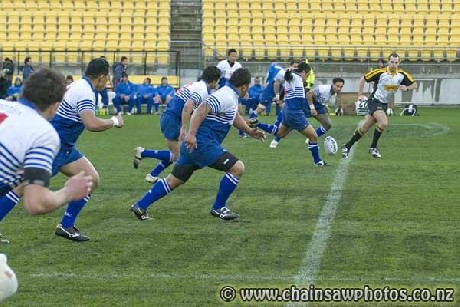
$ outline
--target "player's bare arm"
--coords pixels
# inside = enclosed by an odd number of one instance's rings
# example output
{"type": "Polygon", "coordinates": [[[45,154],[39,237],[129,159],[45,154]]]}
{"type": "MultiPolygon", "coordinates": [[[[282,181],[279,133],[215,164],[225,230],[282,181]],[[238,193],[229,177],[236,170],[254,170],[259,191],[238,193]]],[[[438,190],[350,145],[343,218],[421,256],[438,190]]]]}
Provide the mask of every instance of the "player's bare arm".
{"type": "Polygon", "coordinates": [[[104,119],[96,117],[94,113],[90,110],[85,110],[80,113],[80,116],[86,129],[93,132],[101,132],[109,129],[115,127],[120,128],[125,124],[121,115],[114,116],[110,119],[104,119]]]}
{"type": "Polygon", "coordinates": [[[233,126],[238,129],[242,130],[247,134],[252,137],[260,140],[265,141],[266,136],[264,132],[256,128],[250,128],[247,124],[244,118],[239,114],[237,114],[234,121],[233,126]]]}

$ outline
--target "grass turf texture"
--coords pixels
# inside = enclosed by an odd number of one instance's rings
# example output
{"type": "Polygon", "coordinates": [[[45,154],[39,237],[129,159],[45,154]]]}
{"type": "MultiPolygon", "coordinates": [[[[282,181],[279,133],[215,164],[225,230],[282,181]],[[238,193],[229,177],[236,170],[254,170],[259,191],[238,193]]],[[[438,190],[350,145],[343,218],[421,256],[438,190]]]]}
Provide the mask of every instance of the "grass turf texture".
{"type": "MultiPolygon", "coordinates": [[[[25,215],[20,204],[0,224],[0,230],[12,243],[0,245],[18,276],[20,287],[17,294],[5,302],[5,306],[46,306],[66,304],[70,306],[172,306],[176,305],[201,306],[222,304],[218,290],[225,285],[239,287],[290,287],[294,282],[337,171],[341,156],[322,156],[333,166],[320,169],[314,167],[303,137],[294,131],[273,150],[268,147],[272,136],[264,143],[250,139],[239,139],[234,128],[223,145],[245,163],[246,171],[228,205],[241,216],[240,222],[224,222],[208,214],[223,174],[210,168],[196,172],[189,182],[148,209],[153,220],[141,222],[130,214],[128,207],[151,187],[143,178],[158,161],[145,159],[137,171],[132,168],[132,149],[137,146],[161,149],[165,147],[156,116],[125,116],[126,126],[122,129],[112,129],[104,133],[84,133],[77,147],[94,163],[101,176],[101,185],[75,224],[92,239],[86,243],[75,243],[53,236],[54,227],[60,220],[63,209],[45,216],[33,217],[25,215]]],[[[456,303],[460,303],[460,236],[458,203],[460,135],[459,109],[422,109],[418,117],[392,117],[378,145],[383,159],[373,159],[367,152],[373,130],[357,143],[347,176],[315,283],[317,287],[407,287],[454,287],[456,303]]],[[[333,127],[330,133],[340,145],[349,139],[361,117],[332,117],[333,127]]],[[[438,304],[420,303],[394,303],[393,306],[433,306],[438,304]]],[[[53,188],[62,185],[64,178],[58,175],[53,182],[53,188]]],[[[366,303],[334,303],[338,306],[360,306],[366,303]]],[[[232,305],[254,305],[237,299],[232,305]]],[[[273,122],[274,118],[262,116],[261,121],[273,122]]],[[[389,301],[372,305],[389,306],[389,301]]]]}

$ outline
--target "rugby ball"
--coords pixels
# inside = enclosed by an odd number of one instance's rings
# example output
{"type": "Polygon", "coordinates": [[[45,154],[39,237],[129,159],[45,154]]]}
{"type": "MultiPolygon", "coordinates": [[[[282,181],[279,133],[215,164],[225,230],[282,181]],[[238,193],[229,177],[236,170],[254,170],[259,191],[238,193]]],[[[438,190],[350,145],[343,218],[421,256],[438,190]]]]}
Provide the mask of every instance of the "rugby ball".
{"type": "Polygon", "coordinates": [[[338,145],[336,141],[333,137],[329,136],[327,136],[324,141],[324,144],[325,152],[330,155],[334,155],[337,153],[338,149],[338,145]]]}
{"type": "Polygon", "coordinates": [[[7,258],[5,254],[0,254],[0,302],[13,295],[17,291],[18,285],[17,279],[15,274],[13,270],[7,265],[7,258]]]}

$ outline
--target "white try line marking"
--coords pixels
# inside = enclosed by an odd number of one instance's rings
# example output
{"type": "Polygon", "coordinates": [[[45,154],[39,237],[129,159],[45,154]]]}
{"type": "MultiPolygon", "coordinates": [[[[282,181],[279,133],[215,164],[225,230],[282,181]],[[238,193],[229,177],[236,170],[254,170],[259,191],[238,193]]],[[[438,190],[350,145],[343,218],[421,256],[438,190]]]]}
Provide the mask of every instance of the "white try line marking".
{"type": "MultiPolygon", "coordinates": [[[[325,204],[316,224],[312,238],[308,246],[299,271],[298,275],[295,276],[295,284],[300,287],[307,287],[316,281],[320,267],[322,256],[327,246],[327,242],[330,236],[332,223],[335,217],[339,201],[341,199],[343,187],[345,183],[348,172],[349,165],[354,155],[354,150],[350,150],[348,159],[342,159],[340,163],[325,204]]],[[[287,304],[289,307],[291,304],[287,304]]]]}

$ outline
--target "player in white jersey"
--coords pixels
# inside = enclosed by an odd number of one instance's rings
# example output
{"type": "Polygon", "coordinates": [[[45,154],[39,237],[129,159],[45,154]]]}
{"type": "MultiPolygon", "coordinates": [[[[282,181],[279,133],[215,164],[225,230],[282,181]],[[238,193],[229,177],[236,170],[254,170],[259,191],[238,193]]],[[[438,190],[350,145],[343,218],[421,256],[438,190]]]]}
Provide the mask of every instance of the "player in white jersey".
{"type": "Polygon", "coordinates": [[[227,53],[227,59],[221,61],[217,64],[217,68],[221,71],[221,78],[219,82],[219,88],[224,86],[226,82],[230,79],[231,75],[238,69],[243,67],[242,66],[239,62],[236,61],[237,57],[237,53],[236,49],[229,49],[227,53]]]}
{"type": "Polygon", "coordinates": [[[139,200],[131,206],[131,210],[140,221],[148,219],[147,208],[155,202],[162,198],[181,185],[188,181],[194,171],[206,167],[210,167],[226,173],[220,182],[219,189],[214,203],[210,211],[212,215],[225,220],[235,219],[239,216],[226,207],[226,202],[237,186],[240,178],[244,171],[244,163],[220,145],[227,135],[232,125],[256,139],[265,139],[265,134],[261,131],[249,127],[238,111],[238,100],[246,95],[251,79],[251,75],[247,69],[238,69],[232,75],[226,85],[208,97],[196,110],[190,122],[189,131],[181,145],[179,158],[172,172],[167,178],[158,180],[152,188],[139,200]]]}
{"type": "Polygon", "coordinates": [[[142,158],[154,158],[160,160],[159,164],[145,177],[146,182],[155,183],[158,179],[158,177],[163,170],[176,161],[179,155],[180,142],[185,136],[187,127],[193,110],[206,99],[213,89],[215,89],[220,76],[220,70],[215,66],[209,66],[204,71],[199,81],[186,85],[179,89],[175,95],[168,104],[160,120],[161,130],[166,141],[167,146],[169,150],[153,150],[140,147],[136,148],[133,162],[134,168],[137,168],[142,158]]]}
{"type": "Polygon", "coordinates": [[[24,206],[30,214],[41,214],[50,212],[70,201],[81,199],[87,195],[92,184],[91,177],[85,176],[79,172],[68,180],[64,187],[56,192],[48,189],[52,171],[52,163],[60,147],[58,134],[48,121],[53,117],[60,103],[65,92],[64,76],[49,69],[40,69],[32,74],[25,82],[22,95],[18,102],[12,102],[0,100],[0,221],[16,205],[21,195],[24,199],[24,206]]]}

